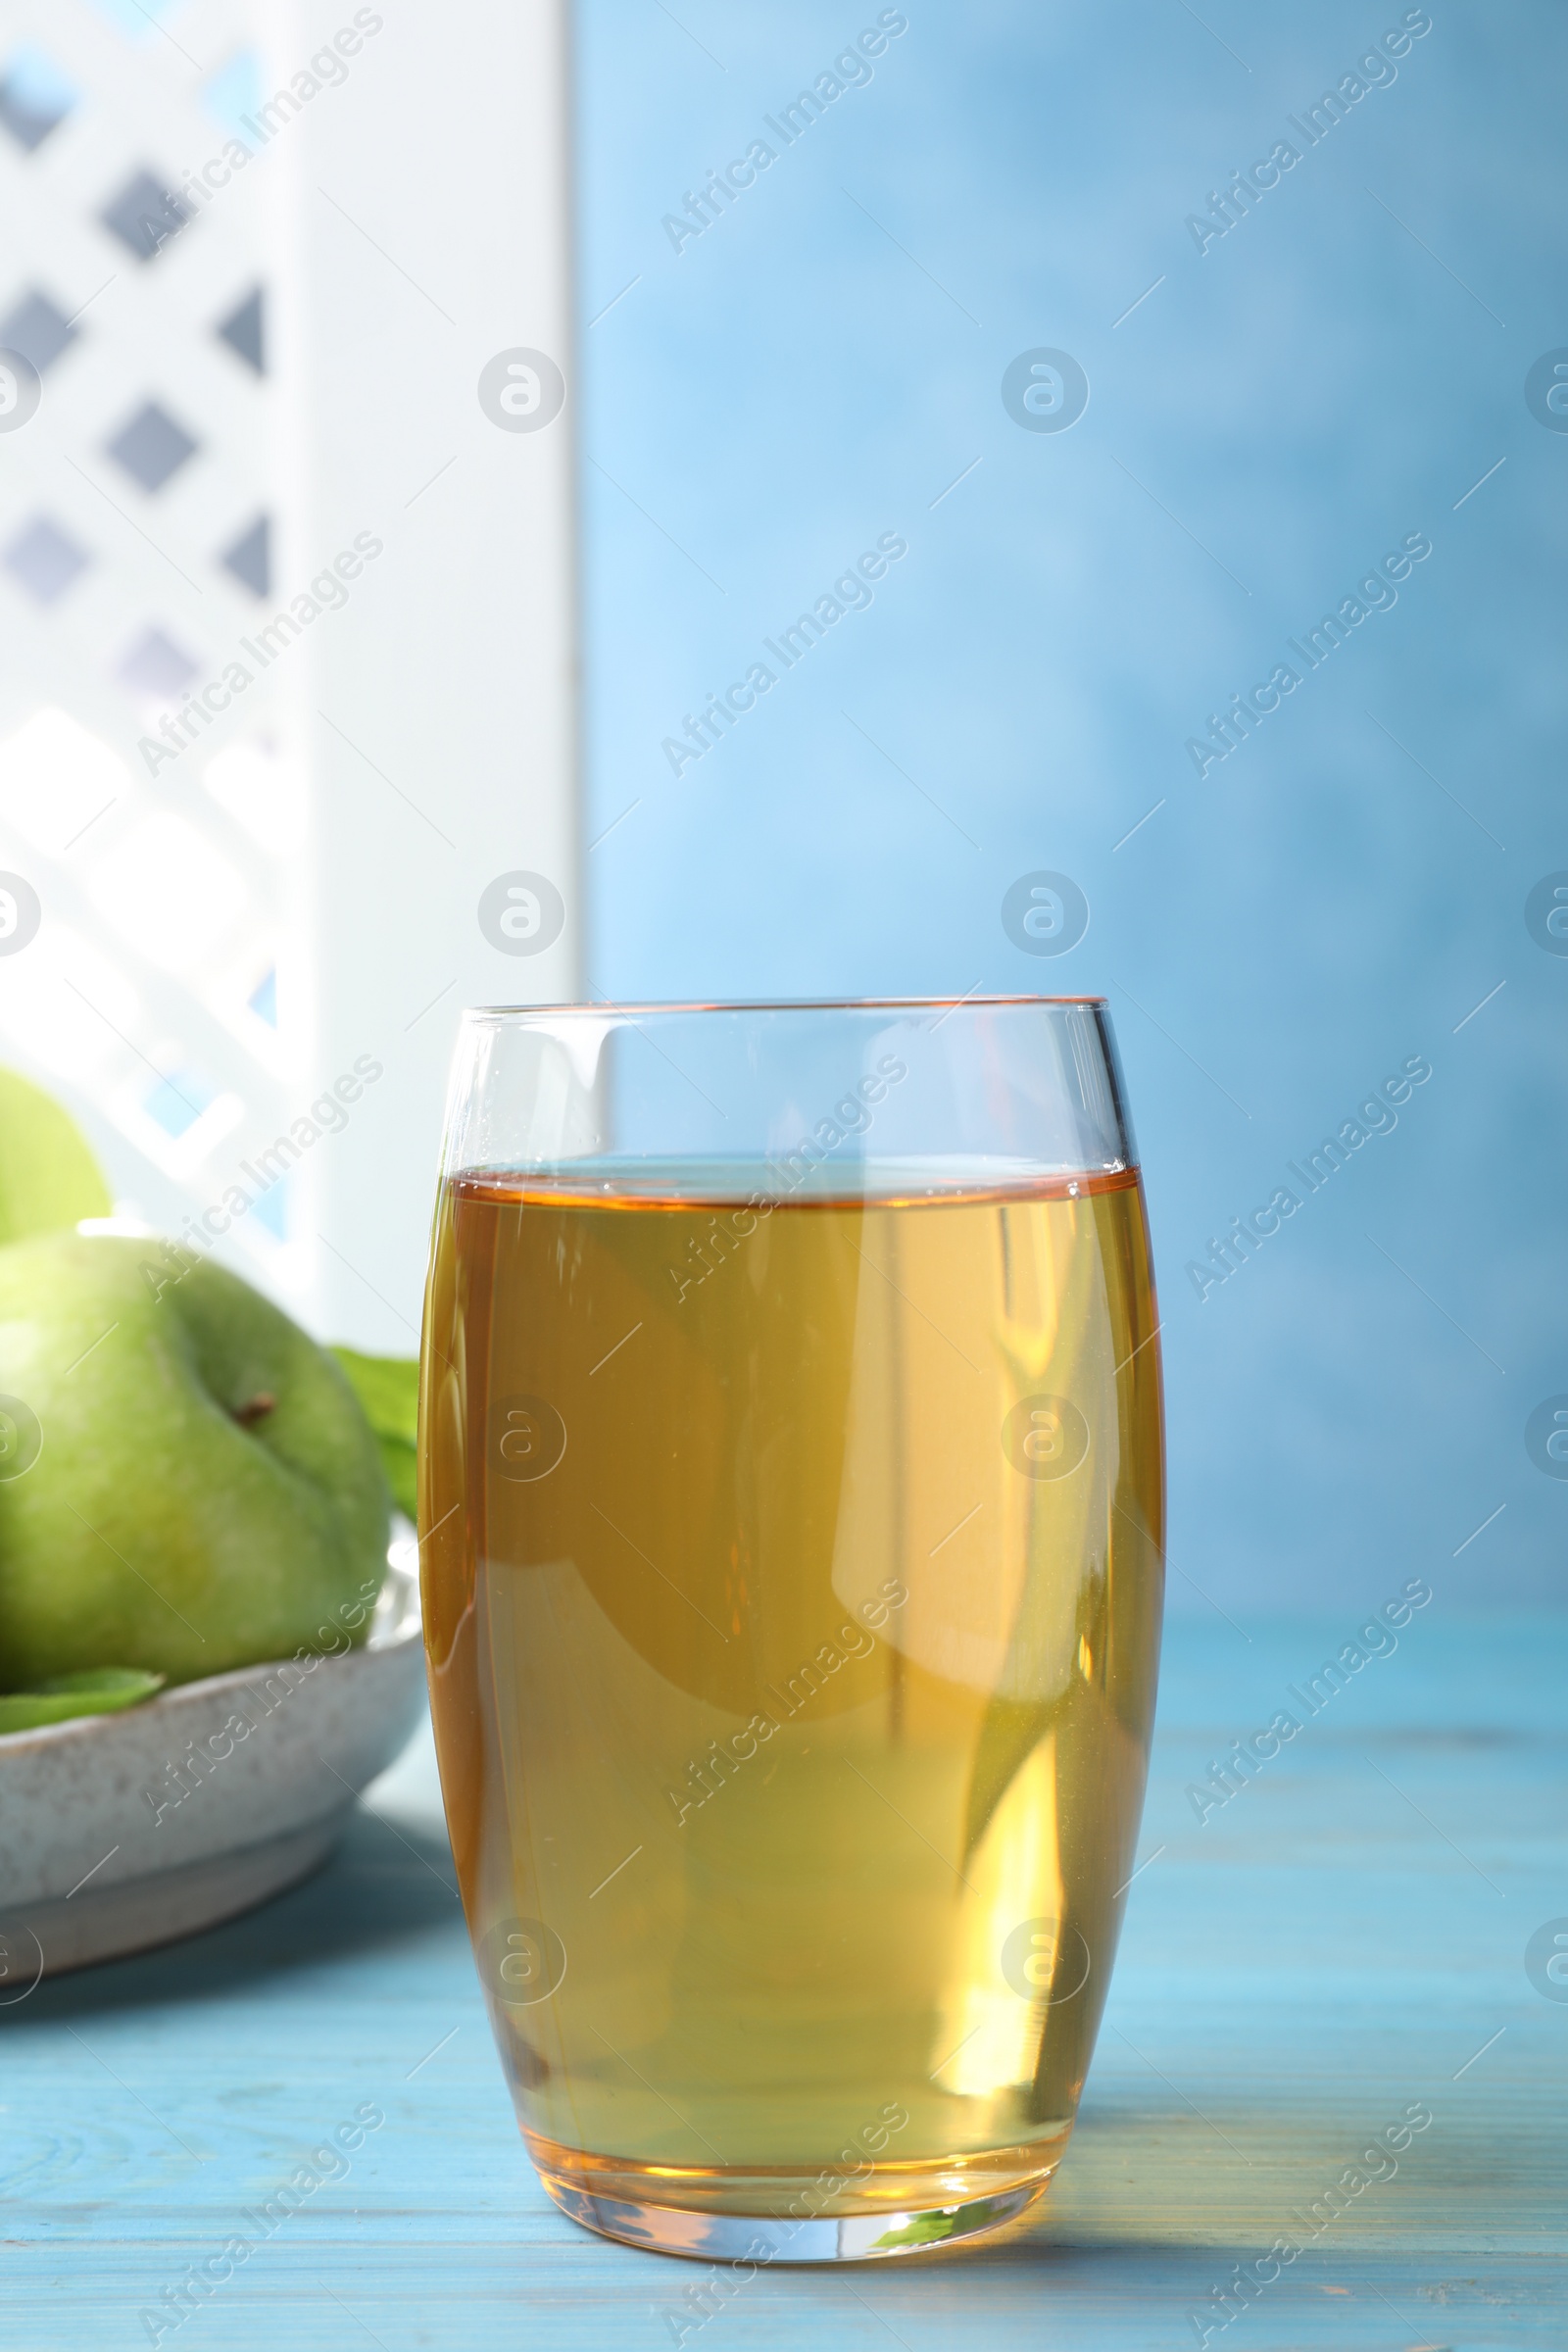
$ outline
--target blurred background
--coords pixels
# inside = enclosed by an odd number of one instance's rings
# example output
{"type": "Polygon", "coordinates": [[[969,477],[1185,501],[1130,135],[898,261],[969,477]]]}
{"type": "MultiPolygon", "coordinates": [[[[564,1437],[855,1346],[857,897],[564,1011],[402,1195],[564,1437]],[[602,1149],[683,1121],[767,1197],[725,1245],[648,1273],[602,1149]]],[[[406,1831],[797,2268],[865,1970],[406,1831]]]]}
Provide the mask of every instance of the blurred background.
{"type": "Polygon", "coordinates": [[[1231,0],[850,9],[585,0],[570,13],[572,140],[560,140],[563,19],[541,6],[243,6],[240,0],[11,0],[0,54],[0,1049],[84,1118],[130,1211],[170,1229],[243,1191],[219,1250],[327,1337],[412,1350],[455,1011],[486,1000],[990,992],[1104,993],[1118,1030],[1152,1205],[1168,1374],[1174,1607],[1199,1613],[1375,1606],[1417,1571],[1454,1607],[1555,1602],[1565,1591],[1562,1145],[1568,832],[1560,776],[1568,349],[1557,112],[1568,26],[1550,4],[1261,10],[1231,0]],[[549,882],[562,918],[523,957],[480,902],[517,873],[549,882]],[[1037,939],[1004,908],[1041,873],[1076,884],[1088,922],[1037,939]],[[379,1071],[341,1129],[309,1106],[362,1056],[379,1071]],[[1283,1186],[1302,1204],[1270,1238],[1212,1253],[1283,1186]],[[867,603],[841,581],[878,546],[890,559],[867,603]],[[1360,1106],[1420,1068],[1395,1116],[1360,1106]]]}

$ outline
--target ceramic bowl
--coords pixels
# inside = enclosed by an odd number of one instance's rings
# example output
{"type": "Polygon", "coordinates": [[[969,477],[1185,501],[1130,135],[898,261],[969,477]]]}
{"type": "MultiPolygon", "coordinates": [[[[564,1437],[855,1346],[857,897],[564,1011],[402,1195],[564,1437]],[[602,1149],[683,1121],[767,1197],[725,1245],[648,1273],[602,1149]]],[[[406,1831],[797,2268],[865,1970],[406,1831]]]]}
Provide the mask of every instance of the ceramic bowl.
{"type": "Polygon", "coordinates": [[[295,1883],[326,1857],[360,1791],[397,1757],[417,1724],[426,1694],[414,1545],[397,1544],[365,1646],[336,1656],[265,1664],[182,1685],[129,1710],[0,1736],[0,2006],[23,1997],[41,1977],[148,1948],[215,1925],[295,1883]]]}

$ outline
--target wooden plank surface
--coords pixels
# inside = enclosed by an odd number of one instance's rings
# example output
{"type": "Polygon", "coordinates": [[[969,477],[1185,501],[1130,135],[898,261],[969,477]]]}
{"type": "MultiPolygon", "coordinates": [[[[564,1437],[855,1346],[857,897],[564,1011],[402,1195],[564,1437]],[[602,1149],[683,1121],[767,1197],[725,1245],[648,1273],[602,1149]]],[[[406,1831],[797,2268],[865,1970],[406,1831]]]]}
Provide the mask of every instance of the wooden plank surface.
{"type": "Polygon", "coordinates": [[[489,2038],[456,1904],[425,1741],[383,1784],[318,1878],[241,1921],[167,1951],[48,1984],[0,2016],[0,2271],[5,2344],[21,2352],[147,2345],[161,2292],[230,2238],[301,2161],[368,2106],[386,2120],[164,2343],[187,2352],[263,2347],[668,2347],[759,2352],[822,2336],[836,2346],[1149,2348],[1222,2344],[1227,2352],[1561,2345],[1568,2340],[1568,2006],[1537,1991],[1523,1964],[1530,1935],[1568,1910],[1568,1623],[1447,1623],[1436,1604],[1411,1621],[1395,1655],[1370,1660],[1253,1782],[1200,1823],[1186,1790],[1355,1633],[1336,1622],[1176,1624],[1167,1644],[1156,1759],[1127,1934],[1079,2126],[1054,2189],[1037,2216],[988,2250],[841,2272],[760,2273],[704,2325],[687,2298],[703,2272],[581,2233],[550,2207],[525,2164],[489,2038]],[[1213,2292],[1312,2225],[1298,2219],[1412,2103],[1431,2112],[1430,2126],[1223,2328],[1213,2292]]]}

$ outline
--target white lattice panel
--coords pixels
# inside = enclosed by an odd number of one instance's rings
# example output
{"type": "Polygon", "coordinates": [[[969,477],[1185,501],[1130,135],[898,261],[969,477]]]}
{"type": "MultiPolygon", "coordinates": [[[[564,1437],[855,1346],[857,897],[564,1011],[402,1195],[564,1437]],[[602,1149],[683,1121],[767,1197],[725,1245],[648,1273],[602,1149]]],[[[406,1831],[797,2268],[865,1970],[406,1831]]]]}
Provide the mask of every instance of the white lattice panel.
{"type": "Polygon", "coordinates": [[[571,444],[576,394],[548,434],[500,431],[478,396],[482,373],[518,345],[544,347],[571,377],[563,0],[458,0],[442,14],[296,0],[11,0],[0,33],[0,338],[36,362],[37,411],[0,419],[0,860],[42,907],[35,938],[0,942],[0,1053],[64,1094],[99,1140],[125,1208],[173,1233],[202,1218],[218,1248],[325,1329],[388,1347],[412,1346],[453,1014],[464,1002],[576,993],[583,932],[575,870],[571,444]],[[475,910],[497,874],[542,869],[566,906],[564,937],[522,968],[484,936],[475,910]],[[454,72],[452,41],[485,73],[454,72]]]}
{"type": "Polygon", "coordinates": [[[272,159],[264,153],[220,181],[236,97],[268,76],[264,13],[227,0],[180,10],[161,28],[135,8],[13,0],[0,48],[0,210],[10,226],[0,266],[0,339],[39,365],[38,411],[0,441],[0,862],[33,884],[43,915],[32,944],[0,959],[0,1053],[66,1096],[96,1134],[126,1206],[166,1230],[249,1195],[222,1247],[287,1292],[307,1279],[305,1253],[289,1249],[289,1187],[239,1175],[294,1117],[309,1043],[296,885],[304,816],[287,714],[264,670],[216,716],[191,706],[270,611],[263,543],[279,511],[270,385],[248,330],[266,312],[277,259],[270,234],[272,159]]]}

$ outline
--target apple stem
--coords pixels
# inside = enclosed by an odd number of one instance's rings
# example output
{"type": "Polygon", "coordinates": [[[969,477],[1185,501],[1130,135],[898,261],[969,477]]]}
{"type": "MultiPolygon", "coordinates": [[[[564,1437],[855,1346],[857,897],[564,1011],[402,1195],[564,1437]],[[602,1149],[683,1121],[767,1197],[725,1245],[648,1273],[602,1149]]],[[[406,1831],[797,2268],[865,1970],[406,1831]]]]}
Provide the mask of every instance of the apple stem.
{"type": "Polygon", "coordinates": [[[258,1394],[246,1403],[232,1409],[231,1417],[244,1429],[251,1429],[274,1410],[276,1402],[275,1396],[270,1393],[263,1392],[258,1394]]]}

